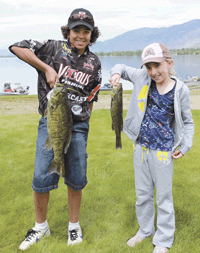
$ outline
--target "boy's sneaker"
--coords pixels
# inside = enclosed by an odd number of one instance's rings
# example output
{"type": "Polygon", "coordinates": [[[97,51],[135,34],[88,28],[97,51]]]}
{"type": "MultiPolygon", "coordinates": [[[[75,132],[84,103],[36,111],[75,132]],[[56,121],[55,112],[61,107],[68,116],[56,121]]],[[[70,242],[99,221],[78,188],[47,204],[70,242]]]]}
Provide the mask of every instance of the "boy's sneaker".
{"type": "Polygon", "coordinates": [[[45,229],[43,229],[39,231],[35,231],[34,229],[29,229],[25,237],[24,241],[20,244],[19,248],[20,250],[24,250],[28,248],[33,244],[39,241],[39,239],[43,237],[48,236],[50,235],[50,231],[49,226],[45,229]]]}
{"type": "Polygon", "coordinates": [[[81,228],[75,228],[77,229],[69,230],[68,231],[68,241],[67,245],[69,245],[67,246],[77,244],[82,242],[83,240],[82,232],[81,228]]]}

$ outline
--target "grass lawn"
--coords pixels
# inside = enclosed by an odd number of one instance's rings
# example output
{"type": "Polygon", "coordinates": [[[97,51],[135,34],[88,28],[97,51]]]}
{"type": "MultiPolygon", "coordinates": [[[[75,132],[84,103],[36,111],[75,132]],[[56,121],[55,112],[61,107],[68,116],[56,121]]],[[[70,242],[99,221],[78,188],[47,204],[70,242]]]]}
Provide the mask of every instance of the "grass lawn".
{"type": "MultiPolygon", "coordinates": [[[[124,133],[122,133],[122,150],[115,150],[115,134],[111,129],[111,119],[109,110],[97,110],[92,113],[88,143],[88,184],[84,190],[80,215],[80,221],[83,231],[84,240],[82,244],[67,248],[67,230],[69,218],[67,200],[67,189],[61,177],[58,189],[51,192],[48,214],[48,220],[51,231],[51,236],[40,241],[40,242],[24,252],[44,253],[77,252],[94,253],[98,252],[107,253],[123,252],[148,253],[153,252],[152,238],[148,238],[134,248],[129,248],[125,242],[136,233],[138,229],[135,211],[135,197],[132,143],[124,133]]],[[[38,121],[41,116],[37,114],[22,115],[0,116],[1,122],[0,149],[1,147],[0,160],[0,233],[1,237],[0,244],[0,252],[5,253],[20,252],[17,249],[28,229],[34,226],[35,219],[31,184],[34,168],[35,147],[38,121]]],[[[174,162],[174,170],[173,191],[176,220],[175,242],[170,252],[191,253],[199,251],[200,245],[200,213],[199,209],[200,203],[200,111],[194,110],[193,114],[195,125],[194,143],[191,151],[183,158],[174,162]]]]}

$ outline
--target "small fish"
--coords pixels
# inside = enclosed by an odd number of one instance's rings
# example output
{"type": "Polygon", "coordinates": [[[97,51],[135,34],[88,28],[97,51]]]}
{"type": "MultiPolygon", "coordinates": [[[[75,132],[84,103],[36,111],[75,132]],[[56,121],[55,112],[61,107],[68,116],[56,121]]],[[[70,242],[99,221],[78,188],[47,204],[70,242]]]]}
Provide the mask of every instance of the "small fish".
{"type": "Polygon", "coordinates": [[[67,90],[64,86],[64,84],[56,83],[53,89],[47,94],[48,102],[47,109],[45,115],[47,118],[48,137],[45,144],[46,149],[49,150],[53,148],[54,152],[54,159],[49,169],[50,174],[55,173],[59,174],[60,176],[65,177],[64,154],[66,154],[71,140],[72,130],[72,126],[73,122],[72,117],[71,110],[67,103],[68,99],[67,94],[67,90]]]}
{"type": "Polygon", "coordinates": [[[119,84],[119,86],[115,88],[114,86],[111,93],[111,110],[112,126],[112,130],[115,130],[116,138],[116,149],[120,148],[121,149],[122,149],[121,134],[121,132],[123,128],[123,100],[122,95],[123,91],[122,84],[119,84]]]}

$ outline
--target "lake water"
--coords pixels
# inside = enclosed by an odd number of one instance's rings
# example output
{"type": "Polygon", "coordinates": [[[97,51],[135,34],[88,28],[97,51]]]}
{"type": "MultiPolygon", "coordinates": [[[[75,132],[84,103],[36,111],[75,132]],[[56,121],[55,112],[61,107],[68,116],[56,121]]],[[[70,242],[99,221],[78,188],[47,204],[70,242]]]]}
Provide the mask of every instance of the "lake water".
{"type": "MultiPolygon", "coordinates": [[[[27,64],[15,57],[13,58],[0,58],[0,92],[3,88],[3,84],[6,82],[9,82],[13,84],[17,83],[21,83],[22,87],[27,85],[30,86],[30,94],[37,94],[37,74],[36,70],[27,64]]],[[[185,78],[187,75],[200,77],[200,55],[173,55],[172,57],[175,63],[174,69],[176,73],[176,75],[185,78]]],[[[109,73],[111,68],[118,63],[137,68],[141,68],[141,57],[134,56],[132,57],[100,57],[102,65],[102,85],[108,82],[110,75],[109,73]]],[[[132,85],[130,82],[122,80],[124,88],[124,90],[132,90],[132,85]]]]}

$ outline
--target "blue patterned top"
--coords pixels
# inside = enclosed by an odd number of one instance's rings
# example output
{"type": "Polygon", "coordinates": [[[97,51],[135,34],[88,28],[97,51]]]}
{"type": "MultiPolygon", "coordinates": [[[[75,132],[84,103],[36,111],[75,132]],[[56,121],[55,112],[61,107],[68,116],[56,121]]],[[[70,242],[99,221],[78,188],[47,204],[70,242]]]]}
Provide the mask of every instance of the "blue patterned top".
{"type": "Polygon", "coordinates": [[[141,125],[140,132],[136,142],[144,146],[155,150],[166,151],[171,151],[174,141],[174,132],[172,128],[172,121],[174,117],[174,95],[176,83],[171,91],[165,94],[160,95],[156,87],[156,84],[153,80],[148,94],[147,107],[145,115],[141,125]]]}

